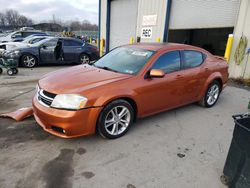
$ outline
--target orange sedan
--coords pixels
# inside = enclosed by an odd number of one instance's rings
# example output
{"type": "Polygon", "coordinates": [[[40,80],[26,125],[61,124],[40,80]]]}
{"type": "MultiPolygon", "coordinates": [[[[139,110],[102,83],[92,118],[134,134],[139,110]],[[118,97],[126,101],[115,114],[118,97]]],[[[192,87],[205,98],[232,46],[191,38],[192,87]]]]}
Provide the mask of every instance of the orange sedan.
{"type": "Polygon", "coordinates": [[[216,103],[223,88],[225,87],[228,80],[228,68],[227,64],[223,58],[215,56],[200,48],[192,46],[179,44],[135,44],[120,47],[113,50],[104,56],[92,65],[80,65],[50,73],[43,77],[39,82],[37,88],[37,92],[33,100],[33,108],[36,121],[42,126],[45,131],[63,138],[69,138],[92,134],[97,132],[104,137],[113,139],[123,136],[129,129],[132,124],[137,118],[141,118],[191,103],[198,102],[205,107],[211,107],[216,103]]]}

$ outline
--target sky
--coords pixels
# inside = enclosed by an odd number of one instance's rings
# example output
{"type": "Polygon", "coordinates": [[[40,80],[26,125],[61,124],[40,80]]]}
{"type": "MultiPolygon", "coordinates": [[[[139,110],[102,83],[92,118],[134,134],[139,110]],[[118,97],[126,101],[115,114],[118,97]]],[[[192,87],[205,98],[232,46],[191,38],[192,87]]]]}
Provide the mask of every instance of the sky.
{"type": "Polygon", "coordinates": [[[97,24],[98,22],[98,0],[10,0],[8,1],[4,0],[0,0],[0,12],[4,12],[8,9],[12,9],[16,10],[21,14],[33,20],[37,23],[44,21],[51,20],[53,19],[53,15],[55,15],[55,19],[63,21],[77,20],[79,21],[88,20],[92,23],[97,24]]]}

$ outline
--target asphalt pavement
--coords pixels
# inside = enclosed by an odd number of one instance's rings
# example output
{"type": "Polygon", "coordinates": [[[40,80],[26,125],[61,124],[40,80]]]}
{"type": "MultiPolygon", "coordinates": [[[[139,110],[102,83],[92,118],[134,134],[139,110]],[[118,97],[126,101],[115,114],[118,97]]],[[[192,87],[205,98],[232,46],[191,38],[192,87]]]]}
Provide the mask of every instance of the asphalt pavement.
{"type": "MultiPolygon", "coordinates": [[[[222,93],[218,102],[213,108],[206,109],[196,104],[189,105],[137,121],[123,138],[112,140],[108,140],[96,135],[72,139],[62,139],[49,134],[41,129],[32,117],[20,122],[5,118],[0,118],[0,186],[5,188],[14,187],[22,188],[49,187],[104,188],[178,188],[182,187],[189,188],[224,188],[219,179],[222,171],[232,136],[234,124],[231,115],[246,112],[248,103],[250,99],[250,90],[233,86],[228,86],[222,93]]],[[[41,76],[51,71],[66,68],[65,66],[55,67],[40,67],[32,69],[21,68],[18,75],[11,77],[4,72],[0,77],[0,113],[7,112],[31,105],[31,99],[34,94],[37,81],[41,76]]]]}

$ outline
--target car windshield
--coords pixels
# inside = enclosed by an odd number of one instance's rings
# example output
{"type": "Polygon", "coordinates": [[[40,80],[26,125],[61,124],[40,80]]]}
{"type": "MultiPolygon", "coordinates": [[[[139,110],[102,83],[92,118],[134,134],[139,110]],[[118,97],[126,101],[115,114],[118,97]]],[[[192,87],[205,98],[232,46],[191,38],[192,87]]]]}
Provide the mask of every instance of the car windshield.
{"type": "Polygon", "coordinates": [[[121,73],[128,74],[137,74],[143,67],[147,62],[154,52],[152,51],[137,48],[121,47],[113,50],[97,61],[93,64],[95,66],[104,69],[121,73]]]}

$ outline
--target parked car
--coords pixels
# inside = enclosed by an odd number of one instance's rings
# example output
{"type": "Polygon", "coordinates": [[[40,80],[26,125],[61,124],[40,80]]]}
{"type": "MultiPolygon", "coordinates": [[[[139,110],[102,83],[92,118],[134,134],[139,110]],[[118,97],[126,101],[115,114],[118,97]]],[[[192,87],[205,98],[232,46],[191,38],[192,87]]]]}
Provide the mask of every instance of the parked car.
{"type": "Polygon", "coordinates": [[[99,52],[96,47],[89,44],[82,43],[82,41],[72,38],[63,38],[51,37],[25,47],[19,48],[15,48],[9,51],[4,54],[5,58],[14,58],[18,59],[20,65],[26,67],[31,68],[37,65],[46,64],[54,64],[75,63],[82,64],[97,60],[99,57],[99,52]]]}
{"type": "Polygon", "coordinates": [[[224,59],[213,55],[206,51],[200,48],[187,45],[175,44],[135,44],[116,48],[101,58],[92,65],[76,66],[62,70],[50,73],[39,80],[36,94],[33,99],[33,108],[36,121],[42,126],[45,131],[63,138],[69,138],[86,135],[93,134],[97,131],[101,135],[107,138],[117,138],[123,136],[129,129],[132,124],[137,118],[141,118],[178,107],[191,103],[198,102],[203,106],[208,108],[213,106],[217,101],[221,92],[226,85],[228,80],[228,65],[224,59]]]}
{"type": "Polygon", "coordinates": [[[10,33],[5,34],[5,35],[0,37],[0,43],[7,42],[19,42],[23,40],[25,38],[31,35],[38,34],[48,35],[46,33],[39,31],[32,30],[30,31],[17,31],[10,33]]]}
{"type": "Polygon", "coordinates": [[[28,47],[31,44],[35,44],[35,43],[47,38],[49,37],[45,36],[36,36],[30,35],[32,36],[27,37],[21,42],[10,42],[0,43],[0,49],[8,50],[9,51],[14,48],[28,47]]]}
{"type": "Polygon", "coordinates": [[[45,33],[35,33],[37,34],[33,34],[28,36],[24,38],[19,38],[13,41],[16,42],[22,42],[27,39],[34,37],[38,37],[39,36],[43,37],[47,37],[51,36],[45,33]]]}

